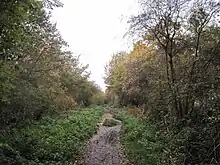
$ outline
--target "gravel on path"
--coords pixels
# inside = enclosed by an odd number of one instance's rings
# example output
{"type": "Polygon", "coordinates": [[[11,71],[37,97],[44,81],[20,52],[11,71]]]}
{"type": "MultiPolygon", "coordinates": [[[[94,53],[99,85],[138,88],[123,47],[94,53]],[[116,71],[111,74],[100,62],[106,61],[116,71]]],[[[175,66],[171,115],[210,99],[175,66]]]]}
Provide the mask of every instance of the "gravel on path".
{"type": "Polygon", "coordinates": [[[99,129],[96,135],[93,136],[90,140],[83,156],[81,160],[77,162],[75,162],[75,165],[129,165],[129,164],[125,156],[122,151],[120,143],[120,137],[121,125],[122,127],[121,121],[117,121],[120,123],[118,125],[111,127],[102,126],[102,122],[103,123],[105,119],[113,119],[112,115],[109,113],[105,113],[102,117],[101,123],[99,123],[99,129]]]}

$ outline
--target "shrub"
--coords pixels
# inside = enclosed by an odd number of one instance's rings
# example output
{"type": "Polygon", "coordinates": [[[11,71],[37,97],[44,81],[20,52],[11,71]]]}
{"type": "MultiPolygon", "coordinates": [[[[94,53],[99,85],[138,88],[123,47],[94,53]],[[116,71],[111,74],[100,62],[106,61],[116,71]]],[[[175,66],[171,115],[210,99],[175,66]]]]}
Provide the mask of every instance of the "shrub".
{"type": "Polygon", "coordinates": [[[158,127],[157,125],[152,123],[149,121],[144,121],[137,118],[131,116],[123,112],[118,113],[115,118],[121,119],[123,122],[122,143],[125,149],[126,154],[127,154],[130,159],[130,161],[134,163],[134,164],[143,165],[158,165],[162,158],[162,153],[164,146],[163,139],[159,136],[158,127]]]}
{"type": "Polygon", "coordinates": [[[14,129],[3,131],[0,139],[1,143],[0,148],[0,154],[1,158],[0,164],[13,164],[13,162],[17,163],[30,164],[40,164],[44,165],[51,164],[66,164],[70,162],[75,160],[80,153],[83,148],[85,143],[92,135],[96,130],[96,125],[102,113],[102,108],[96,106],[96,109],[89,109],[78,111],[65,112],[62,117],[53,118],[47,117],[40,121],[30,125],[22,129],[14,129]]]}

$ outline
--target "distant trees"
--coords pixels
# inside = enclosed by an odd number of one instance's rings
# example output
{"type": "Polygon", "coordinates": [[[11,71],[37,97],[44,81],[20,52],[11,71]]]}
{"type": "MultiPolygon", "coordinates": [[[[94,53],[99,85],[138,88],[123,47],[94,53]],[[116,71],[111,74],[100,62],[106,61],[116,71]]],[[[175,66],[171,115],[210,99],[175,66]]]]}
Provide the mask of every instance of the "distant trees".
{"type": "Polygon", "coordinates": [[[87,71],[88,66],[82,66],[80,63],[79,58],[75,56],[68,50],[68,46],[57,30],[55,25],[50,22],[50,13],[45,10],[45,7],[52,8],[62,6],[62,4],[58,1],[47,0],[43,1],[32,0],[30,1],[11,0],[13,1],[3,0],[0,5],[1,12],[0,21],[0,106],[0,123],[1,127],[13,124],[18,125],[28,120],[40,119],[42,115],[46,114],[52,111],[57,111],[69,109],[72,109],[78,105],[88,105],[93,103],[94,97],[101,93],[101,89],[93,82],[89,81],[89,74],[87,71]]]}
{"type": "MultiPolygon", "coordinates": [[[[220,94],[219,78],[220,52],[219,46],[220,42],[219,33],[220,32],[219,21],[220,3],[213,0],[204,1],[200,0],[168,0],[164,1],[160,0],[142,0],[140,3],[140,14],[131,18],[129,22],[131,26],[130,35],[139,35],[140,39],[135,43],[132,52],[114,55],[108,66],[112,66],[106,70],[106,82],[108,85],[108,93],[118,98],[118,102],[123,105],[132,104],[144,108],[146,113],[167,127],[174,125],[181,125],[181,129],[188,125],[193,129],[185,138],[186,142],[182,144],[184,151],[178,151],[184,153],[185,160],[178,158],[180,164],[197,164],[201,163],[212,164],[218,164],[220,155],[220,147],[219,149],[220,136],[218,131],[220,118],[220,94]],[[200,144],[194,146],[194,142],[200,144]],[[199,138],[194,139],[195,135],[199,138]]],[[[168,164],[175,164],[173,158],[168,164]]],[[[173,154],[171,157],[177,158],[173,154]]]]}

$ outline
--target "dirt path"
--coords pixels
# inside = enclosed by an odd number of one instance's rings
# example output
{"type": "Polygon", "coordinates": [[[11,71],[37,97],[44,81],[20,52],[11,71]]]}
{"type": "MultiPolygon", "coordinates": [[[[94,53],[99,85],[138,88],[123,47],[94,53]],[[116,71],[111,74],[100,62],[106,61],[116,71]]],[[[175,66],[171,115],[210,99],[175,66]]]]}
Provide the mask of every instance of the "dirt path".
{"type": "Polygon", "coordinates": [[[96,135],[93,136],[90,140],[87,148],[83,157],[81,161],[80,161],[74,164],[77,165],[128,165],[128,162],[122,152],[120,144],[120,139],[121,121],[117,121],[120,123],[118,125],[111,127],[102,126],[102,122],[103,123],[105,119],[112,119],[112,115],[109,113],[105,113],[102,117],[102,118],[99,129],[96,135]]]}

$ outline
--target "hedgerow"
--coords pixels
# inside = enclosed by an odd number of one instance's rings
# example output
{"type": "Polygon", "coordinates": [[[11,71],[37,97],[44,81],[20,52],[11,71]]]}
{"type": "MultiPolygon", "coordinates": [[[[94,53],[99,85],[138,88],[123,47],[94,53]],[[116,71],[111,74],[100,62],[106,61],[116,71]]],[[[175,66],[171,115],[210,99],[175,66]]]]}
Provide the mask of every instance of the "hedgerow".
{"type": "Polygon", "coordinates": [[[78,111],[72,111],[64,113],[61,116],[54,118],[47,117],[40,121],[21,129],[14,129],[6,130],[2,131],[0,141],[0,164],[15,164],[17,165],[22,164],[39,165],[60,164],[64,165],[75,160],[82,150],[85,145],[85,143],[92,135],[96,130],[96,125],[102,113],[102,107],[97,107],[94,109],[89,109],[89,108],[78,111]]]}

